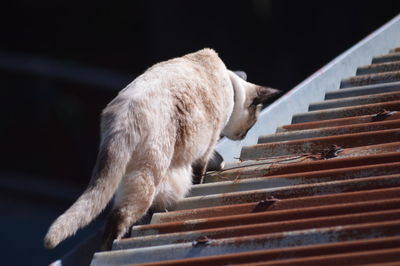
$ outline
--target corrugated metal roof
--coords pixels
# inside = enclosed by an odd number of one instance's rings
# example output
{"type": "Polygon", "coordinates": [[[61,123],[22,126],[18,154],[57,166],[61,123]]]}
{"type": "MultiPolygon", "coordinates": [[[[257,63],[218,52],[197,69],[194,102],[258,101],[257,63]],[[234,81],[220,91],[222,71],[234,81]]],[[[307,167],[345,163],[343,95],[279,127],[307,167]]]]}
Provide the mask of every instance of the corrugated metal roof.
{"type": "Polygon", "coordinates": [[[362,264],[391,265],[400,264],[400,114],[400,48],[394,48],[390,53],[373,57],[371,65],[358,67],[357,76],[342,79],[340,90],[326,93],[325,101],[310,104],[308,112],[294,114],[291,125],[279,126],[277,133],[259,136],[259,144],[243,147],[240,156],[241,161],[229,164],[223,171],[208,174],[205,179],[206,183],[194,186],[190,195],[178,203],[173,211],[153,214],[151,224],[134,226],[130,238],[114,242],[113,251],[96,253],[91,265],[147,264],[152,265],[298,265],[357,265],[362,264]]]}

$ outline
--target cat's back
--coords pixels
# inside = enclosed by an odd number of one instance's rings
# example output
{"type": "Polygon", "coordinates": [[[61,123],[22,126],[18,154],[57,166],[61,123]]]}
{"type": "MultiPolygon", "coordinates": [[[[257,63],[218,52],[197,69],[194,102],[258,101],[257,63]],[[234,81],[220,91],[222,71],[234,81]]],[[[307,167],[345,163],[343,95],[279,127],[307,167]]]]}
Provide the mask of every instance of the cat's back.
{"type": "Polygon", "coordinates": [[[191,123],[201,123],[207,120],[227,120],[227,115],[223,112],[229,111],[233,97],[233,93],[227,70],[224,64],[215,51],[211,49],[204,49],[203,50],[156,64],[148,69],[118,94],[118,96],[104,109],[103,114],[111,113],[124,116],[127,114],[139,115],[146,120],[156,120],[159,124],[163,121],[167,122],[172,117],[176,117],[176,113],[187,118],[192,120],[191,123]]]}

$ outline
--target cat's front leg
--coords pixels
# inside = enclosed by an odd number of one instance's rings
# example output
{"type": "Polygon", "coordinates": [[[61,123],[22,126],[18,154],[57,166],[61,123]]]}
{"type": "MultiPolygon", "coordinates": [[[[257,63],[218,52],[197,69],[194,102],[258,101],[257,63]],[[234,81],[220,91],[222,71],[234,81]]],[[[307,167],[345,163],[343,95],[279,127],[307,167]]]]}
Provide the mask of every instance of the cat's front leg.
{"type": "Polygon", "coordinates": [[[201,161],[202,162],[197,162],[192,166],[193,170],[193,184],[202,184],[204,181],[204,177],[206,173],[207,169],[208,161],[205,162],[205,163],[201,161]]]}
{"type": "Polygon", "coordinates": [[[204,178],[207,172],[212,171],[218,171],[223,169],[224,165],[224,160],[222,156],[216,151],[214,151],[210,158],[208,158],[204,163],[204,160],[200,160],[193,164],[193,184],[200,184],[204,182],[204,178]]]}

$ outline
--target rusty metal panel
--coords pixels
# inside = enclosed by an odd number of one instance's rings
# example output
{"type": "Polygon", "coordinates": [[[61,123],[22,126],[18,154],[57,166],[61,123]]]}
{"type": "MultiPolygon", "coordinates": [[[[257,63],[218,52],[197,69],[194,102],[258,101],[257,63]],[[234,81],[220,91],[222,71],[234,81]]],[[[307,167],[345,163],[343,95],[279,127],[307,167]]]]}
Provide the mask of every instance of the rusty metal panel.
{"type": "Polygon", "coordinates": [[[394,52],[396,53],[391,53],[383,55],[373,57],[372,62],[373,64],[380,63],[395,61],[400,61],[400,52],[394,52]]]}
{"type": "Polygon", "coordinates": [[[392,101],[388,102],[380,103],[361,105],[363,106],[348,107],[334,108],[324,110],[312,111],[305,113],[301,113],[293,116],[292,123],[298,123],[309,122],[319,120],[326,120],[340,118],[351,117],[365,115],[371,115],[375,114],[379,112],[383,109],[394,111],[400,110],[400,101],[392,101]]]}
{"type": "MultiPolygon", "coordinates": [[[[177,228],[178,232],[174,233],[165,233],[161,231],[151,231],[152,235],[144,235],[144,236],[116,241],[113,246],[114,250],[123,249],[140,248],[189,242],[193,242],[199,239],[206,238],[215,240],[234,237],[251,236],[262,234],[270,234],[286,232],[297,230],[317,229],[327,227],[360,224],[379,222],[396,221],[400,220],[400,209],[392,210],[375,211],[352,214],[334,214],[331,216],[299,219],[287,220],[281,220],[269,222],[261,219],[247,220],[249,224],[241,225],[239,221],[235,222],[231,227],[230,223],[226,225],[215,223],[215,227],[208,229],[198,229],[189,223],[177,228]]],[[[398,201],[395,203],[398,205],[398,201]]]]}
{"type": "Polygon", "coordinates": [[[251,266],[258,266],[262,265],[266,266],[270,265],[283,266],[296,265],[301,266],[324,265],[360,265],[360,263],[366,263],[362,265],[364,265],[372,263],[376,264],[377,262],[381,266],[398,265],[398,256],[400,252],[400,248],[394,248],[385,250],[357,252],[346,254],[339,254],[323,256],[317,256],[300,259],[293,259],[285,260],[278,262],[265,262],[245,264],[251,266]]]}
{"type": "Polygon", "coordinates": [[[400,89],[400,82],[392,82],[390,83],[378,84],[370,85],[355,87],[348,88],[337,90],[330,91],[326,92],[325,97],[326,100],[332,99],[336,99],[350,97],[361,96],[371,94],[377,94],[386,92],[390,92],[399,91],[400,89]]]}
{"type": "Polygon", "coordinates": [[[346,168],[324,170],[309,172],[301,172],[292,174],[276,175],[265,175],[262,177],[258,177],[255,175],[250,178],[236,176],[230,176],[230,181],[221,181],[215,184],[211,183],[203,184],[194,186],[188,197],[209,195],[259,189],[260,188],[264,188],[290,186],[305,184],[318,183],[338,180],[342,180],[367,177],[374,176],[394,174],[400,173],[400,163],[390,163],[386,164],[361,166],[346,168]]]}
{"type": "Polygon", "coordinates": [[[243,148],[240,157],[243,160],[262,158],[291,155],[314,154],[320,153],[332,145],[339,145],[342,149],[350,148],[395,142],[400,140],[400,129],[388,129],[384,130],[366,132],[362,132],[354,134],[346,134],[340,135],[297,140],[283,141],[268,143],[263,143],[243,148]]]}
{"type": "Polygon", "coordinates": [[[374,200],[378,201],[386,199],[398,198],[400,195],[400,187],[395,187],[391,188],[387,188],[362,191],[348,192],[333,194],[300,197],[296,198],[281,199],[273,201],[267,199],[262,201],[238,204],[221,206],[209,208],[202,208],[156,213],[152,219],[152,224],[157,224],[175,222],[197,219],[210,218],[214,218],[226,216],[255,213],[255,212],[299,209],[309,207],[328,206],[330,205],[351,203],[352,204],[374,200]]]}
{"type": "Polygon", "coordinates": [[[179,258],[199,257],[206,256],[252,251],[283,248],[288,247],[323,244],[351,240],[369,239],[383,237],[400,236],[400,221],[388,221],[382,222],[327,227],[316,229],[310,229],[291,231],[280,233],[264,234],[212,240],[203,244],[192,243],[192,242],[140,248],[134,249],[118,250],[107,252],[100,252],[95,254],[91,265],[115,265],[134,264],[169,260],[179,258]]]}
{"type": "Polygon", "coordinates": [[[244,264],[249,265],[249,263],[263,261],[261,262],[272,261],[277,262],[281,260],[286,260],[290,259],[335,254],[347,254],[361,251],[380,250],[394,248],[398,248],[400,245],[400,237],[387,237],[385,238],[381,238],[356,241],[348,241],[335,243],[297,247],[278,249],[265,250],[226,255],[213,256],[198,258],[150,263],[145,265],[152,266],[197,266],[212,265],[216,266],[244,264]]]}
{"type": "Polygon", "coordinates": [[[299,159],[289,160],[293,157],[283,157],[261,160],[246,161],[234,165],[220,172],[207,174],[205,178],[205,183],[239,179],[272,175],[277,175],[326,170],[331,169],[351,167],[376,164],[396,162],[400,162],[400,142],[360,147],[352,149],[346,149],[342,152],[338,154],[338,157],[327,160],[319,160],[314,157],[305,157],[301,156],[299,159]],[[364,150],[366,151],[364,155],[364,150]]]}
{"type": "Polygon", "coordinates": [[[384,83],[400,81],[400,71],[391,71],[393,72],[388,72],[371,74],[355,76],[341,80],[340,88],[345,88],[357,86],[362,86],[367,85],[384,83]]]}
{"type": "Polygon", "coordinates": [[[396,53],[400,52],[400,47],[395,47],[397,48],[390,49],[389,52],[390,53],[396,53]]]}
{"type": "Polygon", "coordinates": [[[308,110],[310,111],[321,110],[325,109],[342,107],[359,105],[377,103],[399,100],[400,98],[400,92],[398,91],[396,92],[390,92],[368,95],[351,97],[327,100],[320,102],[310,104],[308,110]]]}
{"type": "Polygon", "coordinates": [[[190,209],[234,204],[241,203],[260,201],[273,197],[280,199],[286,198],[310,196],[315,195],[322,195],[332,193],[351,192],[349,191],[366,190],[393,187],[400,185],[400,174],[391,175],[374,177],[369,177],[357,179],[343,180],[311,184],[304,184],[293,186],[288,186],[273,188],[268,188],[253,190],[210,195],[185,198],[176,204],[174,208],[176,210],[190,209]]]}
{"type": "Polygon", "coordinates": [[[364,66],[358,68],[356,73],[357,75],[361,75],[377,73],[383,72],[400,71],[400,61],[393,61],[395,62],[380,63],[376,64],[372,64],[364,66]]]}
{"type": "MultiPolygon", "coordinates": [[[[267,228],[273,223],[287,226],[290,221],[295,222],[306,219],[319,219],[323,217],[327,221],[333,221],[340,215],[346,215],[336,221],[342,223],[345,219],[368,213],[386,211],[394,211],[385,213],[393,215],[392,218],[398,217],[394,214],[400,209],[400,194],[395,199],[371,200],[360,202],[307,207],[301,207],[297,209],[281,210],[273,210],[266,208],[254,208],[252,213],[245,214],[233,215],[221,217],[216,217],[205,219],[197,219],[166,223],[134,226],[132,229],[131,236],[139,240],[139,237],[161,234],[178,233],[202,230],[218,229],[228,230],[227,227],[231,227],[233,237],[235,226],[262,224],[267,228]]],[[[274,204],[271,200],[260,203],[267,205],[273,205],[274,204]]],[[[271,227],[265,232],[272,232],[271,227]]],[[[130,240],[122,240],[119,242],[123,243],[130,240]]],[[[211,234],[209,230],[207,234],[209,238],[211,234]]],[[[260,229],[259,234],[265,229],[260,229]]],[[[218,238],[215,234],[213,238],[218,238]]],[[[250,234],[250,230],[246,233],[250,234]]],[[[310,223],[315,224],[315,221],[310,223]]],[[[382,215],[386,215],[384,212],[382,215]]]]}
{"type": "Polygon", "coordinates": [[[317,129],[300,130],[294,131],[282,132],[268,135],[260,136],[258,143],[266,143],[282,141],[303,139],[319,137],[338,135],[359,133],[364,132],[371,131],[400,128],[400,119],[398,120],[381,121],[375,122],[367,123],[352,125],[347,125],[332,127],[328,127],[317,129]]]}
{"type": "MultiPolygon", "coordinates": [[[[285,125],[281,127],[277,128],[277,133],[281,132],[299,130],[314,129],[330,127],[334,127],[348,125],[354,125],[363,123],[367,123],[376,122],[375,115],[363,115],[361,116],[351,117],[345,118],[341,118],[329,120],[325,120],[309,122],[295,124],[285,125]]],[[[386,117],[384,120],[386,121],[391,120],[395,120],[400,119],[400,112],[395,112],[390,116],[386,117]]]]}

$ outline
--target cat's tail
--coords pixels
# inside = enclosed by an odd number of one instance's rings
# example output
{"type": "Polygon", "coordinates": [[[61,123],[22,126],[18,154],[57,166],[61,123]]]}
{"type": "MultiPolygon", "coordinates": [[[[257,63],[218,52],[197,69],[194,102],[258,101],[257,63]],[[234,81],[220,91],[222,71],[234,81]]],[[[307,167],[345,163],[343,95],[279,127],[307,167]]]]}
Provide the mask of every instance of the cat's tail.
{"type": "Polygon", "coordinates": [[[120,132],[107,137],[102,141],[97,159],[89,185],[84,192],[71,207],[54,221],[44,239],[44,246],[47,248],[53,248],[66,238],[74,234],[79,229],[87,225],[105,208],[115,192],[125,172],[126,168],[131,156],[131,152],[129,148],[129,137],[120,132]]]}

